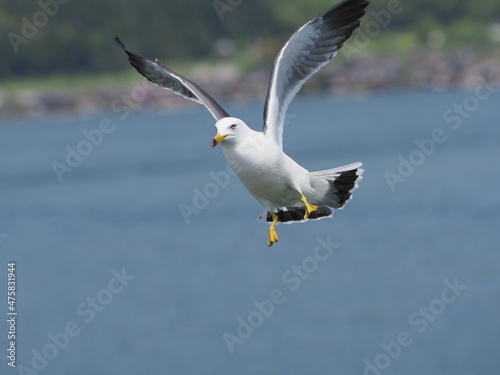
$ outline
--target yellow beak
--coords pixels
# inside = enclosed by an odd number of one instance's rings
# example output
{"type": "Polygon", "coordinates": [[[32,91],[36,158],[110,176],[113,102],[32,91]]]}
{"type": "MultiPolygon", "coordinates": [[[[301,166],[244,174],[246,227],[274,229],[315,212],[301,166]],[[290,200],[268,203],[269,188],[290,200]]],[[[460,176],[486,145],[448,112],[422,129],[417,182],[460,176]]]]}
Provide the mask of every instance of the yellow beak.
{"type": "Polygon", "coordinates": [[[224,140],[227,136],[228,135],[221,136],[220,133],[217,133],[215,137],[213,139],[212,144],[212,148],[213,148],[218,144],[224,140]]]}

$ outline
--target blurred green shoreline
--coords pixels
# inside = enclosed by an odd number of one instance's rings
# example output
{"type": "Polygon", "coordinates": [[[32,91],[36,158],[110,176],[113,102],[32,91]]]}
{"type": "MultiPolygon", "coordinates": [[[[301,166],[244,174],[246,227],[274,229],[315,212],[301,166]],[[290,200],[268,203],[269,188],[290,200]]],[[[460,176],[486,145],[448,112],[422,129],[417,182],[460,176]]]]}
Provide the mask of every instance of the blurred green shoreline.
{"type": "MultiPolygon", "coordinates": [[[[242,102],[252,100],[264,100],[274,58],[285,41],[298,27],[341,0],[297,0],[292,4],[287,0],[223,1],[190,0],[189,4],[181,0],[122,3],[117,0],[80,2],[56,0],[39,2],[6,2],[0,6],[0,48],[4,53],[0,71],[0,116],[36,116],[55,113],[89,113],[112,110],[124,105],[135,111],[143,107],[182,108],[194,104],[161,89],[146,85],[143,79],[128,63],[125,55],[112,41],[113,35],[118,34],[130,50],[150,59],[159,58],[164,64],[195,81],[217,100],[242,102]]],[[[325,92],[332,95],[401,89],[445,90],[453,87],[473,89],[480,78],[489,82],[500,82],[500,3],[495,0],[485,0],[480,4],[473,0],[453,1],[371,0],[361,24],[333,60],[304,85],[301,94],[325,92]]]]}
{"type": "MultiPolygon", "coordinates": [[[[389,54],[366,51],[357,51],[346,45],[333,60],[304,85],[301,93],[317,93],[324,92],[334,95],[354,94],[399,89],[422,89],[440,91],[452,88],[472,89],[477,86],[480,79],[493,83],[500,83],[500,48],[462,48],[451,52],[434,48],[418,49],[389,54]]],[[[197,105],[148,82],[131,67],[123,55],[123,62],[117,72],[62,75],[4,80],[0,88],[0,112],[2,116],[36,116],[61,113],[79,113],[86,114],[102,111],[117,110],[121,106],[128,106],[131,111],[146,107],[156,107],[168,110],[197,105]]],[[[185,63],[178,61],[164,63],[196,82],[218,101],[238,101],[264,100],[272,67],[268,64],[259,65],[255,62],[249,66],[247,61],[254,60],[256,56],[230,60],[206,60],[195,63],[185,63]]]]}

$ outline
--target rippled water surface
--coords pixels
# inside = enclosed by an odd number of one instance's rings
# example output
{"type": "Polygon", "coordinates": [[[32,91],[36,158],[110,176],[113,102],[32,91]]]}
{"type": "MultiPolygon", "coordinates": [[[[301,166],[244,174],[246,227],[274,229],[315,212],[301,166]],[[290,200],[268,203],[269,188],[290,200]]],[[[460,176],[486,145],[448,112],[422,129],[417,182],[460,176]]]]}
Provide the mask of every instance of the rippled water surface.
{"type": "MultiPolygon", "coordinates": [[[[432,93],[402,92],[339,100],[326,97],[299,98],[290,107],[284,139],[285,151],[312,172],[362,160],[365,171],[364,180],[346,209],[337,212],[332,219],[293,225],[277,225],[280,241],[271,248],[266,247],[267,225],[255,220],[261,208],[228,170],[220,148],[209,148],[214,133],[213,120],[204,110],[166,114],[154,110],[128,115],[105,113],[89,117],[2,120],[0,129],[0,295],[6,296],[7,262],[16,262],[17,294],[16,370],[7,366],[8,359],[2,356],[2,373],[28,373],[28,368],[44,374],[488,374],[498,370],[500,291],[499,215],[500,201],[498,92],[482,100],[467,92],[432,93]]],[[[260,128],[262,108],[259,104],[227,105],[228,112],[260,128]]],[[[3,318],[0,341],[7,348],[7,324],[3,318]]]]}

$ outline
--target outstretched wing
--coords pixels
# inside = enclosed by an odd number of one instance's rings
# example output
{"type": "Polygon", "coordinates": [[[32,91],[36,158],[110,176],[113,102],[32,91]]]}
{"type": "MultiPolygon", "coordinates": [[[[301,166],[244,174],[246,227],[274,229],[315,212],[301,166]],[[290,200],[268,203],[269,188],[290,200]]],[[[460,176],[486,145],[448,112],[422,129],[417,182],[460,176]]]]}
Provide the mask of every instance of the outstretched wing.
{"type": "Polygon", "coordinates": [[[295,32],[283,47],[275,60],[267,95],[264,112],[264,123],[263,132],[274,138],[278,145],[282,148],[282,138],[285,114],[290,103],[305,82],[333,57],[360,24],[360,19],[365,13],[368,2],[364,0],[345,0],[310,21],[295,32]]]}
{"type": "Polygon", "coordinates": [[[187,99],[189,99],[205,106],[217,121],[225,117],[229,117],[228,113],[209,95],[206,92],[193,82],[163,65],[159,60],[151,61],[129,51],[118,37],[114,36],[113,41],[128,54],[130,64],[140,73],[150,81],[187,99]]]}

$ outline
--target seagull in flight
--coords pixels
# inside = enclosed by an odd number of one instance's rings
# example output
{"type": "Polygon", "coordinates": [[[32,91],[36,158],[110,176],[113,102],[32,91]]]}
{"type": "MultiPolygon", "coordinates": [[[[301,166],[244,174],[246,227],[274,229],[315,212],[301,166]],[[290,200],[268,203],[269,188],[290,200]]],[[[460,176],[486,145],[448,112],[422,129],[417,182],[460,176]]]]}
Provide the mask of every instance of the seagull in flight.
{"type": "Polygon", "coordinates": [[[205,106],[215,119],[216,134],[212,142],[212,148],[219,144],[227,161],[247,189],[263,207],[258,219],[269,222],[267,245],[271,246],[279,240],[275,228],[278,222],[289,223],[332,217],[334,209],[343,208],[362,178],[361,162],[322,171],[310,172],[283,152],[283,132],[286,112],[290,103],[305,82],[333,58],[360,23],[360,19],[365,13],[368,2],[364,0],[344,0],[311,20],[297,30],[284,45],[275,59],[264,107],[264,123],[261,131],[252,130],[243,120],[231,116],[209,95],[195,83],[165,66],[158,60],[149,60],[129,51],[118,37],[114,36],[114,42],[125,51],[132,66],[150,81],[168,90],[205,106]]]}

